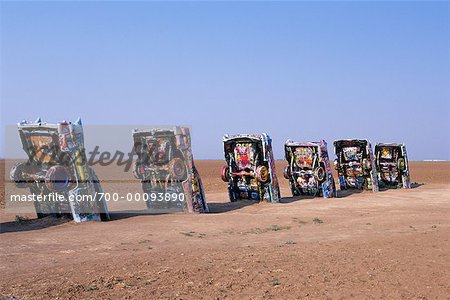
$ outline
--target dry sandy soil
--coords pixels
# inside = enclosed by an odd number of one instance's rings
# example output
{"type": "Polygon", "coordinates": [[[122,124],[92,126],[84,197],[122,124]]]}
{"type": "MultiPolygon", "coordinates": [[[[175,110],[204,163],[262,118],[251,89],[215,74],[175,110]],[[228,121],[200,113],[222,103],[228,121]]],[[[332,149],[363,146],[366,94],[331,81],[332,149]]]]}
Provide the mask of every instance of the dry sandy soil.
{"type": "MultiPolygon", "coordinates": [[[[425,184],[410,190],[390,190],[377,193],[340,193],[340,198],[328,199],[290,198],[287,183],[279,174],[283,199],[279,204],[241,202],[227,204],[226,185],[218,175],[222,161],[198,161],[197,165],[204,183],[211,213],[200,215],[180,214],[162,215],[115,215],[111,222],[76,224],[70,221],[49,219],[22,221],[15,221],[15,214],[6,213],[2,208],[0,243],[0,295],[28,299],[148,299],[158,298],[177,299],[291,299],[300,298],[321,299],[372,298],[399,299],[450,299],[450,163],[411,163],[412,180],[425,184]]],[[[105,191],[121,190],[118,182],[104,184],[105,191]]],[[[277,162],[278,173],[281,173],[282,162],[277,162]]]]}

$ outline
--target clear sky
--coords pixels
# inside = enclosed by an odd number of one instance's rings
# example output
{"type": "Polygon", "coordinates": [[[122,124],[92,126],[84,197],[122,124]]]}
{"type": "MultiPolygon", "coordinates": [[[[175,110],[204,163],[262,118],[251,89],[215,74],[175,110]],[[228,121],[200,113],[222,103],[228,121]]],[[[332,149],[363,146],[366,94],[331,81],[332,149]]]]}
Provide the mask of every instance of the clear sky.
{"type": "MultiPolygon", "coordinates": [[[[283,157],[283,143],[288,138],[296,140],[328,140],[330,152],[333,140],[343,138],[367,138],[373,142],[406,142],[411,160],[434,159],[450,159],[450,2],[227,2],[123,2],[1,2],[1,125],[14,124],[23,119],[34,120],[37,115],[48,121],[73,120],[80,115],[85,124],[186,124],[192,126],[195,158],[223,158],[221,138],[224,133],[268,133],[273,137],[276,157],[283,157]]],[[[0,146],[7,144],[2,131],[0,146]]],[[[111,138],[121,140],[112,133],[111,138]]],[[[130,136],[123,140],[130,143],[130,136]]]]}

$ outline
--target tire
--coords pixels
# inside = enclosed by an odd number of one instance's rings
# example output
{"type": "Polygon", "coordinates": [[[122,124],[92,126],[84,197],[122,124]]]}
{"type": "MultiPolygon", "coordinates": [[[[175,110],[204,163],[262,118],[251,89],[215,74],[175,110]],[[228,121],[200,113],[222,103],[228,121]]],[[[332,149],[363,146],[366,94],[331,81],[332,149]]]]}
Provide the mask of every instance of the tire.
{"type": "Polygon", "coordinates": [[[227,166],[223,166],[221,170],[221,179],[225,182],[229,182],[230,179],[229,174],[229,167],[227,166]]]}
{"type": "Polygon", "coordinates": [[[180,158],[177,157],[172,159],[169,163],[169,170],[170,174],[174,179],[179,180],[181,181],[186,179],[187,177],[187,170],[184,161],[180,158]]]}
{"type": "Polygon", "coordinates": [[[406,168],[406,163],[404,158],[399,158],[397,162],[397,166],[398,170],[402,171],[403,172],[406,168]]]}
{"type": "Polygon", "coordinates": [[[67,191],[74,182],[70,172],[66,167],[60,165],[56,165],[48,169],[45,175],[45,184],[48,189],[53,192],[60,192],[67,191]]]}
{"type": "Polygon", "coordinates": [[[19,188],[25,188],[27,187],[29,182],[27,180],[24,176],[24,174],[28,173],[29,166],[25,163],[18,163],[11,168],[10,173],[10,180],[14,182],[16,187],[19,188]]]}
{"type": "Polygon", "coordinates": [[[291,175],[291,172],[289,164],[288,166],[285,166],[283,170],[283,177],[286,179],[290,179],[291,175]]]}
{"type": "Polygon", "coordinates": [[[268,181],[269,177],[269,172],[266,166],[258,166],[255,171],[255,177],[258,181],[262,183],[266,183],[268,181]]]}
{"type": "Polygon", "coordinates": [[[318,182],[318,183],[322,182],[325,178],[326,174],[325,168],[321,165],[314,171],[314,176],[318,182]]]}

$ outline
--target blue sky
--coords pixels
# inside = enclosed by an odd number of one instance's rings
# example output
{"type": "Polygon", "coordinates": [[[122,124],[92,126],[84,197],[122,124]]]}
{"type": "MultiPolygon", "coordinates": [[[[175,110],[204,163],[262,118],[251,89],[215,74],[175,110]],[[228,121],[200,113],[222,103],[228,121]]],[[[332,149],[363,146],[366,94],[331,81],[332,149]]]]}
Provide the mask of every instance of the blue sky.
{"type": "MultiPolygon", "coordinates": [[[[14,124],[23,119],[34,120],[37,115],[48,121],[73,120],[80,115],[85,124],[186,124],[192,126],[195,158],[223,158],[221,138],[224,133],[268,133],[273,137],[276,157],[283,157],[282,145],[286,139],[303,140],[327,139],[330,152],[333,140],[343,138],[367,138],[373,142],[406,142],[411,160],[450,159],[450,2],[155,2],[1,2],[1,125],[14,124]]],[[[122,144],[131,141],[128,137],[112,137],[122,144]]],[[[8,142],[2,133],[0,147],[8,142]]]]}

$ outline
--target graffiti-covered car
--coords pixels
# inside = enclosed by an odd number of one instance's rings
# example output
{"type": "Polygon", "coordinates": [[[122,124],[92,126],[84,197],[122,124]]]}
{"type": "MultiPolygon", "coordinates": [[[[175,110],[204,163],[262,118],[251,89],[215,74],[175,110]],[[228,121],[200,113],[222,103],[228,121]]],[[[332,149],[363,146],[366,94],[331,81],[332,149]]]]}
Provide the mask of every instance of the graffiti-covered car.
{"type": "Polygon", "coordinates": [[[283,171],[283,176],[289,180],[290,188],[293,196],[305,195],[322,196],[325,198],[336,197],[336,190],[331,168],[327,148],[327,144],[323,139],[319,142],[295,142],[289,139],[285,144],[285,158],[288,164],[283,171]]]}
{"type": "Polygon", "coordinates": [[[18,130],[23,149],[26,153],[28,158],[26,162],[19,163],[10,170],[10,178],[18,188],[28,188],[33,195],[40,195],[41,201],[33,201],[38,218],[49,216],[60,216],[65,215],[72,216],[75,222],[109,220],[109,215],[105,201],[101,196],[103,192],[99,181],[93,169],[88,165],[85,153],[83,127],[80,119],[74,122],[47,123],[38,118],[34,123],[23,121],[18,124],[18,130]]]}
{"type": "Polygon", "coordinates": [[[171,128],[135,129],[132,133],[134,144],[134,152],[138,155],[134,165],[134,176],[141,181],[146,203],[149,209],[180,211],[186,211],[200,213],[209,211],[205,197],[202,182],[195,166],[191,149],[191,140],[189,128],[185,127],[176,126],[171,128]]]}
{"type": "Polygon", "coordinates": [[[395,188],[400,187],[407,188],[411,187],[408,161],[406,147],[404,144],[394,144],[378,143],[375,147],[375,159],[377,172],[380,186],[391,188],[395,188]]]}
{"type": "Polygon", "coordinates": [[[335,167],[338,173],[339,179],[340,189],[344,190],[349,188],[354,189],[361,189],[378,191],[378,181],[376,169],[370,142],[367,140],[353,139],[351,140],[338,140],[334,142],[334,149],[336,157],[335,163],[335,167]]]}
{"type": "Polygon", "coordinates": [[[221,173],[222,180],[228,183],[229,198],[232,203],[240,199],[261,200],[272,202],[279,202],[280,196],[279,186],[275,170],[275,163],[272,148],[271,139],[266,133],[261,134],[251,134],[225,135],[223,138],[224,152],[227,165],[222,168],[221,173]]]}

